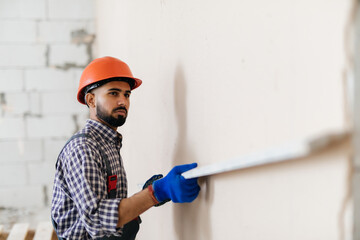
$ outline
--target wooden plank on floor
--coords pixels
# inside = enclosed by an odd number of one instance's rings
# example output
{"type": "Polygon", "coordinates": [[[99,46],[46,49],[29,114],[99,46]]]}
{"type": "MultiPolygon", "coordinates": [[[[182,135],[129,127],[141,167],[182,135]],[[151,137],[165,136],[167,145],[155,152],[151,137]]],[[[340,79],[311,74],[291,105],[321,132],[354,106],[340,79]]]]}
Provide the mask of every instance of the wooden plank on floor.
{"type": "Polygon", "coordinates": [[[4,226],[2,225],[0,225],[0,240],[4,240],[8,237],[6,235],[5,237],[4,230],[4,226]]]}
{"type": "Polygon", "coordinates": [[[25,239],[29,229],[29,224],[27,223],[18,223],[13,226],[7,239],[8,240],[23,240],[25,239]]]}
{"type": "Polygon", "coordinates": [[[40,222],[37,227],[35,233],[34,240],[52,240],[53,230],[54,232],[53,227],[51,222],[40,222]]]}

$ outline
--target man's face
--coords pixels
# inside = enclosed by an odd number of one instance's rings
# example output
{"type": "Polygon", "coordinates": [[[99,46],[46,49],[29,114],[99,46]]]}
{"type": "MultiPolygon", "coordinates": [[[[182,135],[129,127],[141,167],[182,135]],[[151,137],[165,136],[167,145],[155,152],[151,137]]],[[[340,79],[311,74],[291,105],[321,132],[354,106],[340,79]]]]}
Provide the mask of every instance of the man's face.
{"type": "Polygon", "coordinates": [[[111,127],[116,128],[123,125],[125,123],[129,108],[130,104],[130,97],[131,91],[130,87],[128,83],[123,81],[113,81],[103,85],[100,87],[93,90],[92,93],[95,97],[95,101],[96,117],[111,127]]]}

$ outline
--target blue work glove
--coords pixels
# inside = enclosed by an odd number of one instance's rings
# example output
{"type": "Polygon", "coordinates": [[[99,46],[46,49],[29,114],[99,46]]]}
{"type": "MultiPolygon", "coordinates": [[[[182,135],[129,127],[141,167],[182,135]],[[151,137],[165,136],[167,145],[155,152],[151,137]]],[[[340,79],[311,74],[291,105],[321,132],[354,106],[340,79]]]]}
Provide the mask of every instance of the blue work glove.
{"type": "Polygon", "coordinates": [[[189,179],[185,179],[181,174],[189,170],[197,167],[197,163],[191,163],[193,164],[188,164],[176,166],[163,178],[160,179],[153,182],[154,195],[159,202],[168,201],[166,200],[171,200],[176,203],[192,202],[198,195],[200,190],[197,180],[197,178],[189,179]]]}

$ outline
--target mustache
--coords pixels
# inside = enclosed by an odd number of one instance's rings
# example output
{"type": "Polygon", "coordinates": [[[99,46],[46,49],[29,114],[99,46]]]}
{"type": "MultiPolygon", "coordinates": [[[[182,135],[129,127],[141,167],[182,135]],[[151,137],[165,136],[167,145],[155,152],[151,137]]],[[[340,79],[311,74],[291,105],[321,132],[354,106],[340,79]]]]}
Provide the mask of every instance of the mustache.
{"type": "Polygon", "coordinates": [[[126,108],[122,106],[119,107],[114,109],[113,112],[115,112],[119,110],[125,110],[126,114],[128,112],[126,108]]]}

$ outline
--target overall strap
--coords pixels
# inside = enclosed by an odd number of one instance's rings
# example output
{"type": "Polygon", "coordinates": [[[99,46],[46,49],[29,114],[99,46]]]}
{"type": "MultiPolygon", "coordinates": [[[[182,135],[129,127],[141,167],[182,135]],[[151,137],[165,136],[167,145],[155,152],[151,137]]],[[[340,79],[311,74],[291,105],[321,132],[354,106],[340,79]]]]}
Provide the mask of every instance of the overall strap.
{"type": "Polygon", "coordinates": [[[116,198],[116,191],[117,179],[117,175],[112,175],[112,173],[111,169],[110,164],[106,155],[100,150],[99,149],[102,158],[105,160],[106,169],[107,173],[107,187],[108,195],[109,199],[113,199],[116,198]]]}
{"type": "MultiPolygon", "coordinates": [[[[116,198],[116,191],[117,175],[113,175],[111,169],[109,161],[105,153],[99,148],[100,154],[105,163],[106,167],[107,177],[107,185],[108,197],[111,199],[116,198]]],[[[80,133],[80,134],[73,135],[65,144],[63,148],[60,152],[61,153],[66,146],[73,140],[77,138],[83,137],[92,139],[91,138],[88,134],[84,133],[80,133]]],[[[58,158],[55,166],[57,166],[59,160],[59,156],[58,158]]]]}

